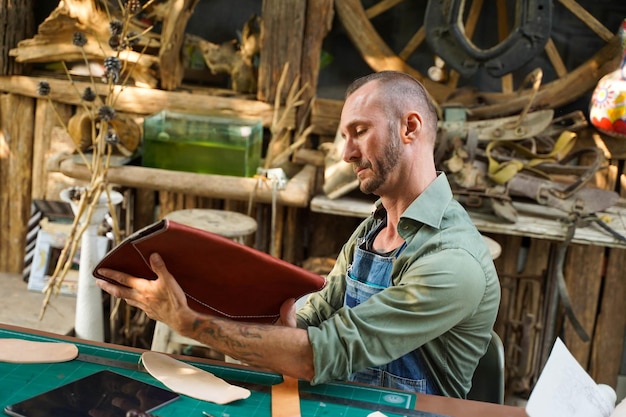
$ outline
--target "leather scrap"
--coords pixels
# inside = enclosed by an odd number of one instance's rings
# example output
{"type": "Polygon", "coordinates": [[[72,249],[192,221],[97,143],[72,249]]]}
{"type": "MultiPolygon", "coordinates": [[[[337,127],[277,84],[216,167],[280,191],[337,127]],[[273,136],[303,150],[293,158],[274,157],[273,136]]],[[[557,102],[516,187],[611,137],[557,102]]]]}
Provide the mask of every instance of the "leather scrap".
{"type": "Polygon", "coordinates": [[[161,353],[149,351],[142,354],[141,361],[148,372],[154,377],[174,392],[204,401],[208,401],[218,404],[227,404],[234,401],[248,398],[251,394],[250,390],[229,383],[211,373],[161,353]]]}
{"type": "Polygon", "coordinates": [[[288,376],[283,376],[283,382],[273,385],[271,389],[271,403],[272,417],[301,417],[300,404],[300,400],[298,388],[298,380],[288,376]]]}
{"type": "Polygon", "coordinates": [[[78,350],[77,346],[71,343],[55,342],[42,342],[11,338],[0,339],[0,362],[19,363],[56,363],[69,361],[75,359],[78,355],[78,350]]]}

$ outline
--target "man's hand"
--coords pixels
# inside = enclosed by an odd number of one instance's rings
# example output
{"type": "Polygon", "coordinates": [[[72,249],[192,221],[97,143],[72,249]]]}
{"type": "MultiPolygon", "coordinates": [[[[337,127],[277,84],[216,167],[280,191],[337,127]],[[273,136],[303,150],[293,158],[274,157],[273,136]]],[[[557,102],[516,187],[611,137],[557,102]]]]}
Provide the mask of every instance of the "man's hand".
{"type": "Polygon", "coordinates": [[[290,327],[296,327],[296,317],[295,313],[296,311],[295,302],[295,298],[290,298],[285,301],[281,306],[280,311],[280,317],[278,321],[277,319],[276,325],[280,325],[290,327]]]}
{"type": "Polygon", "coordinates": [[[105,291],[116,297],[125,299],[129,305],[140,308],[151,318],[162,322],[181,335],[190,337],[227,355],[238,359],[253,366],[301,379],[311,380],[314,376],[313,353],[306,330],[296,328],[295,301],[292,297],[282,304],[280,311],[279,326],[242,322],[195,312],[188,306],[185,294],[174,278],[168,271],[161,257],[157,254],[152,254],[150,258],[151,269],[157,274],[157,279],[153,280],[134,277],[125,273],[108,269],[102,269],[97,272],[120,285],[98,279],[96,284],[105,291]]]}
{"type": "Polygon", "coordinates": [[[141,309],[151,318],[165,323],[174,330],[179,329],[181,318],[185,310],[189,310],[185,294],[174,278],[169,272],[161,257],[155,253],[150,256],[151,269],[157,274],[157,279],[153,280],[135,277],[121,272],[108,269],[98,270],[102,275],[120,284],[120,286],[100,279],[96,281],[99,287],[115,297],[122,298],[130,305],[141,309]]]}

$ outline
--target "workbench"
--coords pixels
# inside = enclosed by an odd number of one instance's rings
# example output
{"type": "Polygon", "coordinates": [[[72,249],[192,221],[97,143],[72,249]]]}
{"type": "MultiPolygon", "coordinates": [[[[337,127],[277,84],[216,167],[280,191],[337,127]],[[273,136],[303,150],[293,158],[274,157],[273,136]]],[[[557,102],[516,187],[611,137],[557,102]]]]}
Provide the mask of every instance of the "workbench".
{"type": "MultiPolygon", "coordinates": [[[[147,373],[139,369],[138,363],[142,350],[124,346],[89,341],[8,325],[0,325],[0,338],[16,338],[33,341],[74,343],[78,347],[79,357],[71,361],[51,364],[19,364],[0,362],[0,407],[22,400],[105,368],[159,386],[164,386],[147,373]]],[[[313,386],[301,380],[299,384],[302,416],[365,417],[382,405],[401,407],[407,410],[401,414],[385,412],[386,416],[407,415],[426,417],[446,416],[455,417],[528,417],[523,408],[422,394],[416,394],[349,383],[336,383],[313,386]],[[334,402],[364,401],[371,404],[370,410],[334,402]]],[[[204,412],[217,417],[270,417],[271,410],[270,386],[282,381],[281,375],[260,371],[250,367],[194,357],[175,356],[180,360],[210,372],[233,383],[252,384],[257,387],[249,398],[224,405],[218,405],[184,396],[154,412],[162,417],[202,417],[204,412]]]]}

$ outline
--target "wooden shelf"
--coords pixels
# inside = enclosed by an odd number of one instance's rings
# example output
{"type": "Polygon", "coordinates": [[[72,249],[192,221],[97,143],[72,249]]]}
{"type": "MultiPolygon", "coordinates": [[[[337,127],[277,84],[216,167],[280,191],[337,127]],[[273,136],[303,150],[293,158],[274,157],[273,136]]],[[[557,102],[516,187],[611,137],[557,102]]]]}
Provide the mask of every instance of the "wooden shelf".
{"type": "MultiPolygon", "coordinates": [[[[533,204],[514,202],[514,206],[518,212],[518,221],[512,224],[500,221],[491,214],[468,211],[478,230],[484,233],[492,233],[561,241],[565,238],[565,234],[567,230],[566,213],[549,207],[533,204]]],[[[318,195],[312,198],[310,208],[315,212],[344,216],[365,218],[372,212],[372,202],[354,197],[346,197],[332,200],[324,195],[318,195]]],[[[626,248],[626,244],[615,238],[593,223],[586,226],[577,228],[572,243],[588,245],[622,248],[626,248]]],[[[626,207],[619,204],[598,214],[609,226],[622,235],[626,236],[626,207]]]]}

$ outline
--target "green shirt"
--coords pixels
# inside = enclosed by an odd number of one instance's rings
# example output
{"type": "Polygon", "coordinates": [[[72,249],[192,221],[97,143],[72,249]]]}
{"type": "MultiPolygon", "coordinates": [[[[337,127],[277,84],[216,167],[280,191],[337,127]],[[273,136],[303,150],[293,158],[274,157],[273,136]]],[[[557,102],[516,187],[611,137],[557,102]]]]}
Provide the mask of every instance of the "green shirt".
{"type": "Polygon", "coordinates": [[[344,308],[345,275],[354,253],[357,238],[365,236],[386,215],[379,201],[375,213],[363,221],[342,249],[323,289],[311,295],[305,305],[297,313],[298,327],[307,328],[314,355],[315,377],[311,380],[313,384],[334,380],[345,380],[353,373],[368,367],[383,365],[420,347],[442,394],[464,399],[471,386],[471,379],[479,360],[486,351],[499,306],[500,286],[496,271],[486,243],[475,227],[464,209],[454,198],[445,174],[441,174],[408,208],[402,215],[397,230],[408,244],[394,263],[392,275],[392,286],[372,296],[365,302],[353,308],[344,308]]]}

